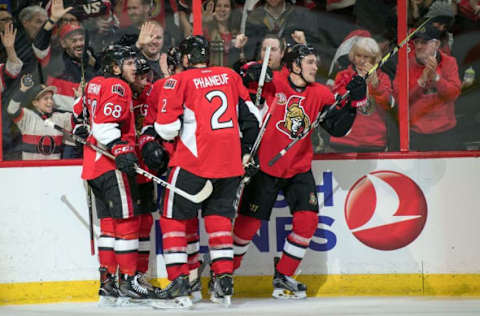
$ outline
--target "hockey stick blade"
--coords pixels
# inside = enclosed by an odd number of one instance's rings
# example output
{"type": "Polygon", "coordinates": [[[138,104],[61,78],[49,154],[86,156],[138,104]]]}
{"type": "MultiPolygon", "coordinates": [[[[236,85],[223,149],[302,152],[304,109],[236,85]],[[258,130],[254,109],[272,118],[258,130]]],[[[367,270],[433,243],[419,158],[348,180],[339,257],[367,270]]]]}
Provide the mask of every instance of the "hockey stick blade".
{"type": "MultiPolygon", "coordinates": [[[[207,199],[213,190],[213,185],[208,179],[205,185],[200,192],[194,195],[188,193],[174,186],[166,181],[135,165],[135,169],[136,173],[142,175],[158,184],[167,188],[171,190],[175,193],[195,203],[200,203],[207,199]]],[[[111,159],[115,160],[115,158],[112,154],[100,147],[90,143],[84,139],[72,133],[57,125],[49,119],[44,121],[45,125],[46,125],[72,137],[74,140],[79,142],[91,148],[97,152],[111,159]]]]}
{"type": "Polygon", "coordinates": [[[186,192],[157,177],[154,175],[136,166],[136,172],[150,179],[172,191],[177,194],[189,200],[194,203],[201,203],[209,197],[213,190],[213,186],[210,180],[207,180],[203,188],[197,193],[193,195],[186,192]]]}

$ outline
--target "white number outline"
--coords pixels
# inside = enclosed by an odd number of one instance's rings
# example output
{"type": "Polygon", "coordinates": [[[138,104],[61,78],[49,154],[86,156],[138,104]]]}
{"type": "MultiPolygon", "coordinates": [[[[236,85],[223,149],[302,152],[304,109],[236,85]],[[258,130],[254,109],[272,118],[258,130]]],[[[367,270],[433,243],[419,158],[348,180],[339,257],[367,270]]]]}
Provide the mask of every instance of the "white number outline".
{"type": "Polygon", "coordinates": [[[217,97],[221,99],[221,104],[219,108],[215,110],[211,118],[211,126],[212,130],[224,129],[229,128],[233,128],[234,124],[232,119],[225,122],[221,122],[219,121],[223,114],[227,111],[228,105],[228,101],[226,96],[224,92],[219,90],[215,90],[208,92],[204,97],[211,103],[213,99],[217,97]]]}
{"type": "Polygon", "coordinates": [[[122,108],[120,105],[116,105],[110,102],[108,103],[106,103],[103,108],[103,112],[105,116],[110,116],[110,115],[117,119],[121,117],[122,108]],[[112,107],[113,105],[113,109],[112,107]]]}

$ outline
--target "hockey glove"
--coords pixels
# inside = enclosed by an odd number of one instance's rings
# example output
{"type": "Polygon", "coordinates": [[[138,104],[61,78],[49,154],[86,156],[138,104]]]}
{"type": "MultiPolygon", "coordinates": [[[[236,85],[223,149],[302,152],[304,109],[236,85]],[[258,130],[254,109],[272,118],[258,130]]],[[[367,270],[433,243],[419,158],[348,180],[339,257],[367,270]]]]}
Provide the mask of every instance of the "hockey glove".
{"type": "Polygon", "coordinates": [[[169,155],[157,141],[153,140],[152,141],[146,142],[143,146],[141,150],[144,161],[148,168],[153,171],[160,175],[166,171],[169,159],[169,155]]]}
{"type": "Polygon", "coordinates": [[[349,91],[350,95],[351,103],[352,107],[358,107],[365,106],[367,101],[366,95],[367,93],[367,86],[366,82],[364,78],[358,75],[355,75],[347,85],[346,88],[349,91]]]}
{"type": "Polygon", "coordinates": [[[117,169],[125,173],[129,176],[135,176],[136,174],[135,167],[138,160],[135,154],[135,148],[125,142],[121,141],[114,145],[111,150],[113,155],[115,156],[115,161],[117,169]]]}
{"type": "MultiPolygon", "coordinates": [[[[84,124],[77,124],[74,128],[72,132],[72,134],[81,138],[85,140],[87,139],[90,133],[90,128],[88,125],[84,124]]],[[[81,145],[81,143],[76,141],[77,146],[78,145],[81,145]]]]}
{"type": "Polygon", "coordinates": [[[254,159],[250,159],[251,146],[242,144],[242,163],[244,167],[245,173],[245,177],[247,177],[251,178],[258,172],[259,168],[259,163],[258,156],[255,154],[253,158],[254,159]]]}
{"type": "MultiPolygon", "coordinates": [[[[241,67],[240,72],[243,82],[246,87],[249,87],[251,83],[252,84],[258,84],[260,77],[262,66],[262,64],[255,62],[248,62],[241,67]]],[[[267,69],[265,77],[265,83],[268,83],[272,81],[273,75],[271,68],[267,67],[267,69]]]]}

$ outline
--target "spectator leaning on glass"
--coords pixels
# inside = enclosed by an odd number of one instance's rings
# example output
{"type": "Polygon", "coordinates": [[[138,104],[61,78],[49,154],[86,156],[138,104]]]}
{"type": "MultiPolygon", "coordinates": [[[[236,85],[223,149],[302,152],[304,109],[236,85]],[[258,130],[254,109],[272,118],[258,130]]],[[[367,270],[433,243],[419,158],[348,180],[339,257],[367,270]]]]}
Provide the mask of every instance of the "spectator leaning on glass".
{"type": "Polygon", "coordinates": [[[62,148],[63,134],[55,129],[45,125],[44,120],[48,118],[56,124],[69,131],[72,131],[72,113],[62,113],[54,111],[54,105],[53,96],[57,89],[53,86],[37,85],[28,88],[28,77],[24,76],[21,81],[20,88],[12,98],[8,104],[8,114],[17,125],[21,132],[23,141],[22,148],[22,160],[29,160],[54,159],[60,159],[62,148]]]}
{"type": "MultiPolygon", "coordinates": [[[[368,96],[366,105],[359,107],[357,112],[357,116],[349,133],[343,137],[330,137],[330,145],[334,152],[372,152],[385,151],[387,144],[387,130],[385,120],[386,110],[388,110],[390,97],[392,93],[391,82],[388,76],[378,68],[377,70],[367,77],[368,96]]],[[[360,37],[352,47],[349,53],[350,66],[337,74],[333,88],[333,92],[342,95],[347,92],[346,87],[352,78],[357,74],[364,77],[373,66],[380,61],[381,57],[380,49],[377,43],[374,39],[367,37],[360,37]]]]}
{"type": "MultiPolygon", "coordinates": [[[[455,115],[455,102],[461,92],[461,83],[459,78],[457,61],[454,57],[447,55],[440,50],[440,31],[429,24],[416,33],[414,40],[414,48],[409,54],[408,60],[409,74],[408,82],[409,86],[410,150],[451,150],[460,149],[458,140],[456,136],[455,127],[457,123],[455,115]]],[[[394,82],[395,95],[398,96],[399,84],[398,76],[394,82]]]]}

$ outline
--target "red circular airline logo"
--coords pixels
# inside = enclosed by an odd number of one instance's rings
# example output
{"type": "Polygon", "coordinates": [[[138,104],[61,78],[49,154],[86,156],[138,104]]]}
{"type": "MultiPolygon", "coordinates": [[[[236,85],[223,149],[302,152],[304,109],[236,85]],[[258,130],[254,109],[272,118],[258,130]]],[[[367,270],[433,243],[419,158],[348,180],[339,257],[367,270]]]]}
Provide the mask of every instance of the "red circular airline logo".
{"type": "Polygon", "coordinates": [[[347,225],[357,239],[364,244],[372,248],[380,250],[395,250],[406,246],[415,240],[422,231],[427,219],[427,205],[425,197],[419,186],[410,178],[400,173],[392,171],[377,171],[370,173],[356,181],[349,191],[345,204],[345,216],[347,225]]]}

